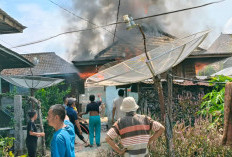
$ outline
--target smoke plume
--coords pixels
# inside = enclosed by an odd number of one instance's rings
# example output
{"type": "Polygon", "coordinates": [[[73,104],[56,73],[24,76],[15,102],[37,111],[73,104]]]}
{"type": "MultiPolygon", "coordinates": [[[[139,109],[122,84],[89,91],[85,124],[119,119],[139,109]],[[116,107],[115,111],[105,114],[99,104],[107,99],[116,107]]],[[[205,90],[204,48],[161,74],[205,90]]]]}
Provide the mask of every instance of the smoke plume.
{"type": "MultiPolygon", "coordinates": [[[[137,21],[135,23],[141,24],[147,35],[154,36],[159,36],[162,31],[166,32],[177,37],[182,37],[189,34],[208,29],[213,29],[212,33],[202,45],[203,48],[207,48],[216,38],[221,33],[226,22],[232,15],[229,10],[231,9],[227,6],[232,6],[231,1],[227,2],[224,2],[201,8],[153,18],[137,21]],[[220,12],[220,10],[224,10],[224,12],[220,12]]],[[[119,15],[119,21],[123,21],[122,16],[129,13],[134,19],[140,17],[182,9],[199,5],[209,2],[209,0],[171,0],[121,0],[119,15]]],[[[74,42],[70,45],[68,50],[70,60],[87,60],[93,58],[94,55],[111,44],[113,40],[113,33],[110,33],[102,29],[96,29],[92,31],[87,31],[74,35],[74,42]]],[[[77,10],[75,13],[97,25],[103,25],[116,22],[117,9],[119,0],[73,0],[73,10],[77,10]]],[[[119,24],[117,28],[116,40],[122,40],[133,43],[133,39],[141,35],[136,28],[135,30],[127,31],[124,24],[119,24]]],[[[96,27],[94,25],[74,17],[69,16],[69,24],[67,29],[70,30],[96,27]]],[[[111,32],[114,31],[115,26],[111,26],[105,28],[111,32]]]]}

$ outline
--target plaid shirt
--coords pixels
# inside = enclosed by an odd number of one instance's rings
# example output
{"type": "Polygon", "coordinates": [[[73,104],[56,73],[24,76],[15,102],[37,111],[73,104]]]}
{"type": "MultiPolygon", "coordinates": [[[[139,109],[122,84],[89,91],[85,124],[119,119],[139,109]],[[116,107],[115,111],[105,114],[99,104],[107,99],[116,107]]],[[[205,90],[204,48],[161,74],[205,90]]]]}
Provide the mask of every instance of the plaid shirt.
{"type": "Polygon", "coordinates": [[[136,114],[135,112],[128,112],[125,117],[121,118],[117,121],[115,123],[112,127],[107,133],[108,136],[112,139],[114,139],[120,136],[122,145],[128,150],[126,154],[124,155],[128,156],[132,156],[134,157],[141,156],[139,157],[148,155],[147,145],[150,137],[150,133],[152,129],[154,132],[159,130],[162,125],[158,122],[151,119],[150,117],[143,115],[136,114]]]}

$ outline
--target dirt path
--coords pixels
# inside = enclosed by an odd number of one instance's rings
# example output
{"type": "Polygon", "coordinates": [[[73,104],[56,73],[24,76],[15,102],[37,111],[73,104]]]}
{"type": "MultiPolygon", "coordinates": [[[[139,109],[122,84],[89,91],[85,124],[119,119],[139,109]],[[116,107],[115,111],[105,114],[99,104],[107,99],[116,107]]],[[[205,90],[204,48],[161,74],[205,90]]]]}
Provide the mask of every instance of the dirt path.
{"type": "MultiPolygon", "coordinates": [[[[101,146],[99,147],[98,148],[95,144],[94,146],[90,148],[91,147],[84,147],[84,145],[82,141],[80,141],[80,139],[78,137],[76,138],[77,144],[75,144],[75,148],[76,154],[75,152],[76,157],[105,157],[106,153],[106,152],[109,148],[109,146],[105,141],[106,132],[104,131],[102,131],[101,134],[101,146]]],[[[84,135],[85,139],[88,139],[88,137],[85,133],[84,135]]]]}

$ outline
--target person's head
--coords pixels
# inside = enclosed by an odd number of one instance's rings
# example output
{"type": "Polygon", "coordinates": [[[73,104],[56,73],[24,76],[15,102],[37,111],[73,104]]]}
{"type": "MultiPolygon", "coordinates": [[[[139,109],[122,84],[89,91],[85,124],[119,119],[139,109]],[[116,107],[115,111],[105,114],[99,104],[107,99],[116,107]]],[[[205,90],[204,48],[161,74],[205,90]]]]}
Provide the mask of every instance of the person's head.
{"type": "Polygon", "coordinates": [[[118,95],[122,97],[124,96],[124,90],[121,89],[118,91],[118,95]]]}
{"type": "Polygon", "coordinates": [[[36,120],[37,118],[37,114],[36,110],[30,110],[28,113],[29,118],[32,120],[36,120]]]}
{"type": "Polygon", "coordinates": [[[95,101],[95,96],[94,95],[90,95],[89,98],[89,99],[91,102],[95,101]]]}
{"type": "Polygon", "coordinates": [[[69,98],[68,101],[67,106],[71,107],[75,106],[76,98],[69,98]]]}
{"type": "Polygon", "coordinates": [[[136,103],[134,98],[132,97],[127,97],[125,98],[124,98],[122,103],[120,107],[120,110],[124,112],[128,112],[137,111],[137,110],[139,107],[136,103]]]}
{"type": "Polygon", "coordinates": [[[68,101],[68,97],[66,96],[64,96],[63,99],[63,104],[67,105],[68,101]]]}
{"type": "Polygon", "coordinates": [[[51,106],[48,112],[47,121],[48,119],[48,124],[53,127],[55,128],[58,124],[59,125],[62,121],[63,123],[66,115],[65,107],[59,104],[57,104],[52,106],[51,106]]]}

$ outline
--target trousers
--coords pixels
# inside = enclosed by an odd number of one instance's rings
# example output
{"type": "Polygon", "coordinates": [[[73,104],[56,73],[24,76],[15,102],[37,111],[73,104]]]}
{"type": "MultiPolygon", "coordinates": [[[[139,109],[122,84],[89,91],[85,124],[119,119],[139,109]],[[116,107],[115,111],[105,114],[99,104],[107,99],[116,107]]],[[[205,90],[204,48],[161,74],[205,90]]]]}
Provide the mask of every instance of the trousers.
{"type": "Polygon", "coordinates": [[[90,145],[93,145],[94,137],[94,132],[95,134],[95,140],[97,145],[100,145],[101,127],[101,123],[100,116],[98,115],[96,116],[90,116],[89,121],[89,131],[90,145]]]}

